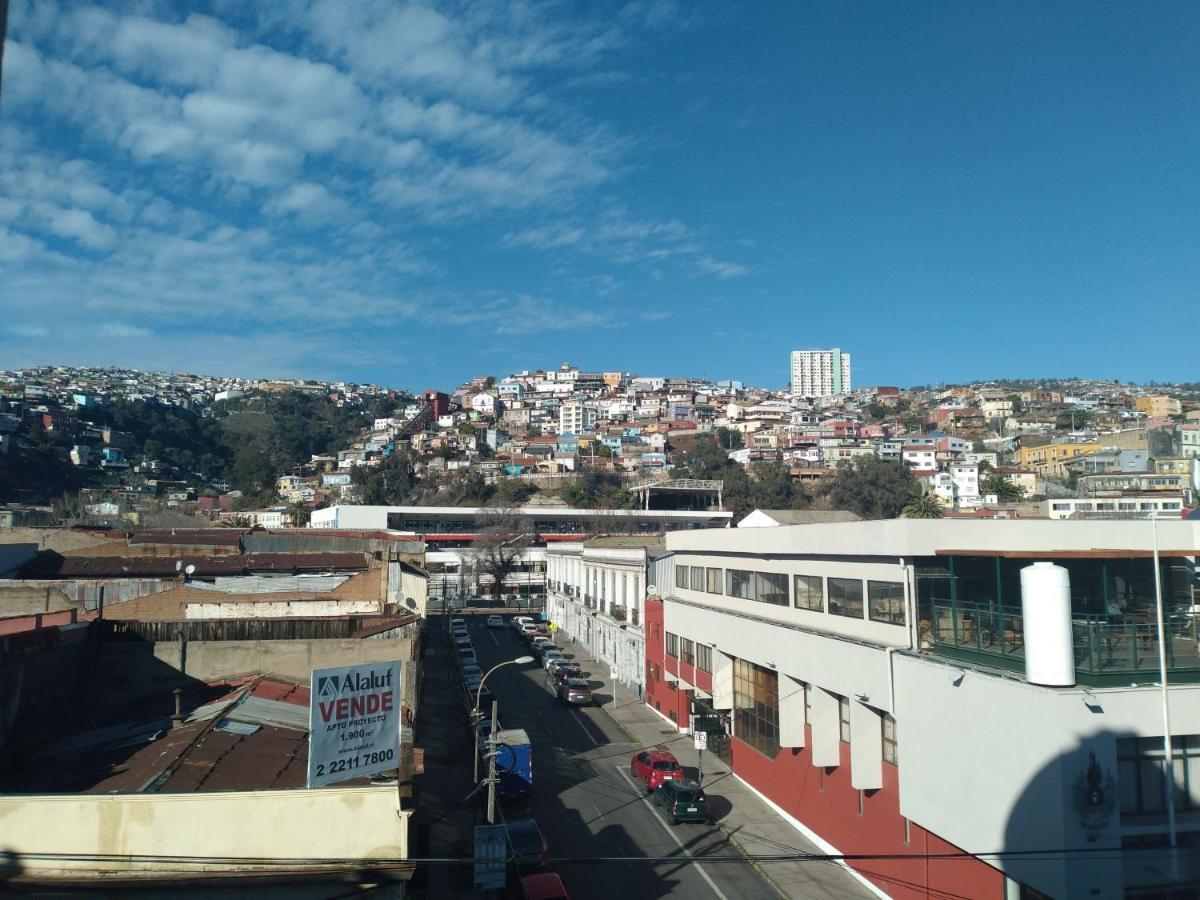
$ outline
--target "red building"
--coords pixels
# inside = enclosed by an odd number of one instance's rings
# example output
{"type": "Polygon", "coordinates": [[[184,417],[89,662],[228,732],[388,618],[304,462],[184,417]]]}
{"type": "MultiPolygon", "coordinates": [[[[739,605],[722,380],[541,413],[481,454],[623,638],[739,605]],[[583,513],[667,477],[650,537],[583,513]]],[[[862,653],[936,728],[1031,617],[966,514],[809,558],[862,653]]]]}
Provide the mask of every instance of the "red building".
{"type": "Polygon", "coordinates": [[[445,415],[449,412],[449,404],[450,398],[448,394],[431,389],[426,391],[422,394],[422,398],[425,404],[430,407],[432,414],[435,419],[445,415]]]}

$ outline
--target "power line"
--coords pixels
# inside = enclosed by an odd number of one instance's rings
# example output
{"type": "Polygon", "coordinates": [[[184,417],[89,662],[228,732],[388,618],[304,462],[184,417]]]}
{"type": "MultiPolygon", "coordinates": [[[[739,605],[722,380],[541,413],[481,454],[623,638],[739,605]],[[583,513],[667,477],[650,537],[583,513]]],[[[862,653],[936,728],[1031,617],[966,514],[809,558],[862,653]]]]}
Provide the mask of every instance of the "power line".
{"type": "MultiPolygon", "coordinates": [[[[984,852],[906,853],[786,853],[689,855],[691,861],[708,863],[777,862],[819,862],[990,859],[1034,859],[1063,860],[1083,858],[1100,860],[1111,859],[1168,857],[1171,851],[1165,847],[1127,850],[1120,848],[1061,848],[1037,850],[1009,850],[984,852]]],[[[37,852],[15,854],[18,860],[130,863],[151,863],[158,862],[201,865],[222,864],[313,868],[339,866],[377,869],[407,867],[415,865],[447,865],[474,864],[474,857],[447,856],[398,858],[394,857],[373,858],[343,857],[317,858],[246,857],[155,854],[97,854],[37,852]]],[[[622,856],[563,856],[550,858],[547,862],[567,864],[612,863],[679,863],[679,855],[657,856],[622,856]]]]}

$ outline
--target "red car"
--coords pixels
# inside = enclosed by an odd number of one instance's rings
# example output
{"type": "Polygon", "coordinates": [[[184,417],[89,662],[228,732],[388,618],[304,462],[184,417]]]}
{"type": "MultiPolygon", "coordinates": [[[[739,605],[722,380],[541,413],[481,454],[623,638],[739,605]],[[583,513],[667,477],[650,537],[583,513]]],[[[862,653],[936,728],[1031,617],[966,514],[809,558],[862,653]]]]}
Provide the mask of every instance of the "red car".
{"type": "Polygon", "coordinates": [[[631,772],[634,779],[642,782],[648,792],[653,792],[666,780],[681,780],[686,777],[677,759],[668,751],[657,749],[647,749],[635,754],[631,761],[631,772]]]}
{"type": "Polygon", "coordinates": [[[520,881],[523,900],[569,900],[569,896],[561,879],[556,873],[548,872],[526,876],[520,881]]]}

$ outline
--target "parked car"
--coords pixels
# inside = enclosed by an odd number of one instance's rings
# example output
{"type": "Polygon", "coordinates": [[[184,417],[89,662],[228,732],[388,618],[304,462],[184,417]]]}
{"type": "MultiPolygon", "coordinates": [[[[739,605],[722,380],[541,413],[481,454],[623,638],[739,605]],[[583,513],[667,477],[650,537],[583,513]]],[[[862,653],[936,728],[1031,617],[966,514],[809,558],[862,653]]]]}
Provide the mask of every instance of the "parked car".
{"type": "Polygon", "coordinates": [[[591,689],[587,681],[579,678],[568,678],[559,683],[557,690],[557,695],[560,701],[567,705],[586,705],[594,702],[591,689]]]}
{"type": "Polygon", "coordinates": [[[509,820],[506,824],[506,829],[510,852],[510,860],[518,871],[539,868],[544,865],[548,856],[548,845],[535,819],[525,818],[509,820]]]}
{"type": "Polygon", "coordinates": [[[488,615],[486,622],[487,628],[504,628],[504,621],[502,617],[498,615],[488,615]]]}
{"type": "Polygon", "coordinates": [[[538,631],[537,626],[528,622],[521,625],[519,629],[519,634],[527,639],[538,636],[538,631]]]}
{"type": "Polygon", "coordinates": [[[691,780],[672,780],[663,782],[653,794],[655,802],[664,808],[669,825],[674,825],[680,822],[691,822],[713,824],[706,798],[700,785],[691,780]]]}
{"type": "Polygon", "coordinates": [[[541,661],[543,667],[548,671],[552,663],[566,659],[565,655],[560,650],[547,648],[543,651],[541,661]]]}
{"type": "Polygon", "coordinates": [[[634,780],[642,782],[648,792],[653,792],[664,782],[670,780],[681,780],[685,778],[683,770],[677,759],[668,751],[657,749],[647,749],[635,754],[631,761],[631,773],[634,780]]]}
{"type": "Polygon", "coordinates": [[[464,685],[464,699],[466,708],[469,714],[475,709],[478,701],[478,708],[485,716],[490,715],[491,705],[495,698],[490,689],[487,685],[483,685],[482,690],[479,690],[479,682],[472,685],[464,685]]]}
{"type": "Polygon", "coordinates": [[[554,641],[548,637],[536,637],[530,642],[530,646],[535,655],[540,656],[545,650],[552,649],[557,649],[554,641]]]}
{"type": "Polygon", "coordinates": [[[562,659],[553,659],[547,668],[547,675],[553,679],[557,680],[562,673],[568,673],[568,677],[582,677],[582,670],[578,663],[565,656],[562,659]]]}
{"type": "Polygon", "coordinates": [[[483,672],[481,668],[475,664],[466,664],[461,667],[461,674],[464,679],[473,678],[478,680],[482,680],[483,672]]]}
{"type": "Polygon", "coordinates": [[[460,667],[468,665],[478,665],[478,661],[475,655],[473,648],[467,647],[465,648],[458,648],[457,654],[458,658],[458,663],[460,667]]]}
{"type": "Polygon", "coordinates": [[[520,883],[522,900],[571,900],[559,875],[551,872],[547,872],[525,876],[520,883]]]}
{"type": "Polygon", "coordinates": [[[472,640],[468,635],[464,634],[453,635],[452,640],[453,644],[460,647],[465,646],[469,647],[472,646],[472,640]]]}
{"type": "Polygon", "coordinates": [[[523,626],[527,624],[534,624],[533,619],[528,616],[515,616],[510,621],[510,626],[516,631],[520,631],[523,626]]]}

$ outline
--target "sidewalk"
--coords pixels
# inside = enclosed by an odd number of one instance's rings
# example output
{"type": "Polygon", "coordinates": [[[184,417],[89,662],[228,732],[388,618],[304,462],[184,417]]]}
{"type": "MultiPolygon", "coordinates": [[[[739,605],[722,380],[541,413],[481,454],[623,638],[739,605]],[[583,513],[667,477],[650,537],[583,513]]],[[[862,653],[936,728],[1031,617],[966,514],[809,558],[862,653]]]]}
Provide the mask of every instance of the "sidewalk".
{"type": "MultiPolygon", "coordinates": [[[[813,843],[761,799],[713,753],[703,753],[703,787],[718,815],[717,825],[742,854],[749,856],[821,854],[825,851],[813,843]]],[[[842,900],[846,898],[871,898],[879,895],[869,890],[840,864],[828,861],[810,862],[795,860],[754,862],[760,872],[788,900],[842,900]]],[[[675,724],[630,694],[627,687],[617,684],[614,700],[604,704],[603,711],[626,732],[632,741],[643,746],[663,746],[675,755],[690,777],[696,777],[699,755],[689,734],[680,734],[675,724]]],[[[570,644],[561,631],[556,639],[565,652],[575,655],[589,672],[589,681],[602,683],[599,692],[610,697],[614,694],[606,663],[594,659],[582,644],[570,644]]]]}

